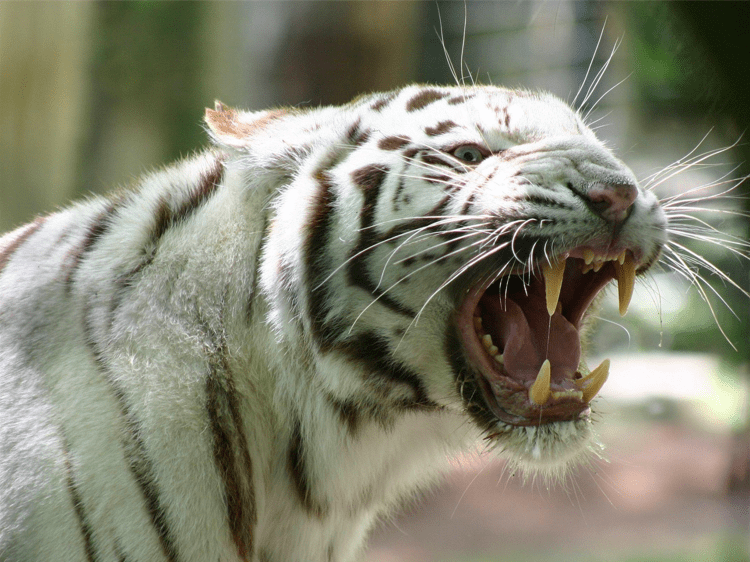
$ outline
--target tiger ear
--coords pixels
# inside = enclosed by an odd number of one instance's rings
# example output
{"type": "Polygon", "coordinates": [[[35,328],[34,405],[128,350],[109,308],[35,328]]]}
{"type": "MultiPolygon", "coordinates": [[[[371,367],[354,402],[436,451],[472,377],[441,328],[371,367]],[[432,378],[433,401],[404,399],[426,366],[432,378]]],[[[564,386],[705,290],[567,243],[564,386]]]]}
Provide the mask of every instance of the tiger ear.
{"type": "Polygon", "coordinates": [[[204,119],[214,140],[219,144],[235,148],[240,148],[248,146],[251,137],[261,131],[273,121],[286,114],[285,110],[264,111],[256,112],[241,112],[227,106],[216,99],[214,109],[206,108],[204,119]]]}

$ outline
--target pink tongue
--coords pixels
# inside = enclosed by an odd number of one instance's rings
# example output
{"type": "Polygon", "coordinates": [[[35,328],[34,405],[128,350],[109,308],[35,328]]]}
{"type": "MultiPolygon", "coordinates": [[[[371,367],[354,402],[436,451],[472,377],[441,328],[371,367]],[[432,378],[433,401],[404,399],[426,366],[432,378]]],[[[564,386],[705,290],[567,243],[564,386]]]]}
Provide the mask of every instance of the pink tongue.
{"type": "Polygon", "coordinates": [[[505,300],[504,307],[497,301],[492,305],[494,322],[492,333],[500,336],[501,344],[495,344],[503,349],[504,367],[507,373],[514,379],[520,381],[534,381],[545,358],[551,360],[551,380],[559,382],[566,379],[572,379],[580,361],[580,343],[578,331],[570,322],[559,313],[555,313],[550,320],[544,299],[520,297],[517,302],[509,298],[505,300]]]}

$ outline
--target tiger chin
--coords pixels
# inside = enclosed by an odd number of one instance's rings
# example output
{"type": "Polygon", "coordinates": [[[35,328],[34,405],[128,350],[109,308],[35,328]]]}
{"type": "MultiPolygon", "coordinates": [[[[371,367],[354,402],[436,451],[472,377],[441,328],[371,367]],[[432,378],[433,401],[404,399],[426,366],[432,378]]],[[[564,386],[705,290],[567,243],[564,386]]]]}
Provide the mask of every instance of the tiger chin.
{"type": "Polygon", "coordinates": [[[608,375],[608,360],[589,371],[581,356],[581,335],[589,324],[591,307],[605,287],[616,283],[622,314],[627,310],[635,280],[655,263],[666,241],[666,217],[653,194],[641,188],[632,172],[597,139],[578,113],[551,95],[489,87],[414,86],[360,97],[346,106],[243,112],[217,104],[204,117],[214,148],[145,178],[132,190],[92,199],[38,219],[0,238],[0,556],[3,560],[337,562],[358,560],[370,526],[449,468],[448,459],[483,442],[505,451],[511,462],[552,474],[598,450],[590,407],[608,375]]]}

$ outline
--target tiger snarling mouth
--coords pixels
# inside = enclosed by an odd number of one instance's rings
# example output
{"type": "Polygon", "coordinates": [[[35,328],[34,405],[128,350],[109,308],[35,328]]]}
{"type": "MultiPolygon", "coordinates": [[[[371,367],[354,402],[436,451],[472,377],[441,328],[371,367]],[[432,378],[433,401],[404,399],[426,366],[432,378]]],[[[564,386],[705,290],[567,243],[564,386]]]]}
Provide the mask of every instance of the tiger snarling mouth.
{"type": "Polygon", "coordinates": [[[589,373],[581,373],[581,346],[580,333],[592,304],[601,290],[613,280],[617,280],[620,313],[625,314],[631,299],[638,259],[630,249],[598,250],[583,245],[559,256],[551,263],[537,263],[533,269],[483,281],[475,285],[469,292],[459,310],[458,325],[465,351],[470,362],[480,375],[477,381],[487,406],[499,420],[513,426],[539,425],[550,422],[576,420],[589,414],[589,405],[607,379],[609,371],[609,360],[604,361],[589,373]]]}

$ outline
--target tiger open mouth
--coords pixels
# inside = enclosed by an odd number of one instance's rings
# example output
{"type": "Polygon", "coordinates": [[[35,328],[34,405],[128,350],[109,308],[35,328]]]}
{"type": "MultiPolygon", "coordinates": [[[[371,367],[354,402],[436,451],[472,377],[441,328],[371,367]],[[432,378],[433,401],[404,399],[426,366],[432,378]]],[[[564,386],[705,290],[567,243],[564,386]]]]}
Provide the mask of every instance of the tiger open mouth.
{"type": "Polygon", "coordinates": [[[540,264],[533,270],[480,283],[470,290],[459,311],[459,329],[469,361],[480,374],[478,382],[487,405],[498,419],[512,425],[537,425],[550,422],[574,420],[588,414],[590,402],[608,378],[609,359],[587,374],[579,372],[581,350],[580,331],[588,310],[597,295],[612,279],[617,279],[620,313],[624,315],[629,305],[633,290],[637,259],[630,250],[598,252],[588,247],[580,247],[558,257],[556,262],[540,264]]]}

